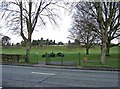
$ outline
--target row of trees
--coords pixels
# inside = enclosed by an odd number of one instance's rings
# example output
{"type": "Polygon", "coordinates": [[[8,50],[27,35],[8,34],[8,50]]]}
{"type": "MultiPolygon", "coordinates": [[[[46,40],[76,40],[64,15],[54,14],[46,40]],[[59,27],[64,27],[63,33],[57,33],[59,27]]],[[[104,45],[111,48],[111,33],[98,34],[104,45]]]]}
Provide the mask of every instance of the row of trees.
{"type": "MultiPolygon", "coordinates": [[[[56,43],[54,39],[54,41],[52,40],[48,40],[50,39],[43,40],[43,38],[39,39],[41,40],[34,40],[32,41],[32,45],[38,45],[43,46],[56,45],[65,45],[63,44],[65,43],[61,42],[56,43]]],[[[26,46],[26,43],[23,41],[21,41],[21,43],[12,44],[14,43],[11,44],[10,40],[12,39],[8,36],[4,36],[3,35],[2,39],[1,43],[2,41],[2,45],[3,47],[10,46],[21,46],[19,45],[24,46],[26,46]]]]}
{"type": "Polygon", "coordinates": [[[47,45],[45,46],[52,45],[56,45],[55,40],[54,41],[47,39],[48,40],[43,40],[43,38],[40,39],[42,40],[34,40],[32,41],[32,45],[41,45],[39,46],[47,45]]]}
{"type": "Polygon", "coordinates": [[[104,64],[105,62],[105,55],[110,55],[109,52],[111,47],[115,46],[120,44],[120,43],[116,44],[117,45],[111,44],[111,41],[114,39],[118,39],[120,36],[120,12],[119,5],[120,7],[120,2],[106,2],[100,1],[98,2],[79,2],[75,5],[73,17],[73,24],[71,29],[70,30],[70,34],[69,38],[74,39],[78,39],[80,43],[84,43],[87,51],[90,49],[92,42],[93,44],[96,40],[100,40],[101,42],[101,63],[104,64]]]}
{"type": "MultiPolygon", "coordinates": [[[[38,40],[34,40],[32,41],[32,45],[38,45],[43,46],[56,45],[65,45],[63,44],[65,43],[61,42],[56,43],[55,40],[51,40],[47,39],[45,41],[42,37],[39,41],[39,38],[38,40]]],[[[25,43],[23,41],[20,43],[25,43]]]]}

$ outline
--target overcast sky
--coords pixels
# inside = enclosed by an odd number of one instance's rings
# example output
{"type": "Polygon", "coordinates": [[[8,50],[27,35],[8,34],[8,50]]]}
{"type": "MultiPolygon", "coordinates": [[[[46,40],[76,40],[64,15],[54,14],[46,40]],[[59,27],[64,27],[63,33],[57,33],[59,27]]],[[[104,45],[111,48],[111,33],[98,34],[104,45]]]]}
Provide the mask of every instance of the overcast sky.
{"type": "MultiPolygon", "coordinates": [[[[38,31],[34,31],[32,37],[32,39],[38,40],[36,39],[41,39],[42,36],[45,40],[46,39],[48,38],[50,40],[56,40],[56,42],[63,41],[61,42],[67,43],[69,39],[67,38],[69,34],[68,29],[70,28],[71,24],[71,20],[70,16],[66,15],[64,15],[61,19],[61,23],[58,24],[60,25],[53,28],[52,25],[47,25],[45,28],[39,29],[39,27],[36,27],[36,30],[38,31]]],[[[22,39],[21,36],[17,35],[19,34],[14,35],[16,34],[11,34],[11,33],[9,30],[8,32],[6,28],[5,28],[1,28],[4,29],[3,34],[9,36],[10,36],[11,40],[11,42],[15,43],[20,42],[21,42],[22,39]],[[5,30],[6,29],[6,32],[5,30]]],[[[0,24],[4,24],[2,23],[0,23],[0,24]]]]}
{"type": "MultiPolygon", "coordinates": [[[[49,25],[48,27],[48,25],[44,28],[40,30],[39,29],[39,27],[35,27],[37,28],[35,29],[39,31],[35,31],[33,32],[32,39],[38,40],[36,39],[41,39],[42,36],[45,40],[46,39],[48,38],[50,40],[55,40],[57,42],[61,41],[65,43],[67,43],[69,39],[67,38],[69,34],[68,29],[70,28],[71,24],[71,20],[70,16],[66,15],[65,14],[62,18],[61,23],[60,22],[58,27],[57,25],[54,29],[52,26],[53,25],[49,25]]],[[[19,36],[15,35],[14,36],[11,34],[7,33],[6,35],[10,35],[11,39],[11,41],[17,43],[15,42],[19,42],[23,39],[19,36]]]]}
{"type": "MultiPolygon", "coordinates": [[[[71,16],[73,15],[69,15],[66,11],[65,13],[62,9],[60,13],[59,13],[61,17],[61,18],[58,24],[60,25],[58,27],[57,25],[54,29],[51,24],[47,25],[45,28],[41,29],[37,26],[36,29],[38,31],[34,31],[32,37],[32,39],[38,40],[36,39],[41,39],[41,37],[45,39],[54,40],[57,42],[61,41],[65,43],[69,43],[68,42],[69,39],[67,38],[70,33],[68,31],[70,28],[72,23],[71,16]]],[[[3,27],[1,31],[3,34],[4,35],[9,36],[11,39],[11,43],[15,43],[20,42],[23,40],[20,35],[16,34],[13,34],[9,32],[11,31],[7,31],[9,30],[5,28],[4,20],[1,20],[0,22],[0,28],[1,26],[3,27]]],[[[116,43],[114,42],[118,43],[118,40],[114,40],[114,41],[111,42],[114,43],[116,43]]],[[[77,1],[79,0],[75,0],[77,1]]],[[[1,19],[1,15],[0,18],[1,19]]]]}
{"type": "MultiPolygon", "coordinates": [[[[40,30],[39,26],[35,26],[37,27],[34,29],[38,31],[34,31],[32,37],[32,39],[38,40],[36,39],[41,39],[41,37],[45,39],[54,40],[57,42],[61,41],[65,43],[67,43],[69,39],[67,38],[69,34],[68,29],[70,29],[71,25],[71,16],[73,15],[70,15],[62,9],[61,9],[59,14],[61,18],[59,22],[58,21],[58,26],[55,26],[55,27],[50,24],[49,24],[45,27],[41,29],[40,30]]],[[[1,26],[3,27],[1,33],[2,31],[3,35],[9,36],[11,39],[11,43],[15,43],[20,42],[23,40],[19,34],[11,34],[14,32],[10,33],[12,32],[8,31],[7,27],[6,29],[5,26],[4,20],[1,20],[0,22],[0,26],[1,26]]]]}

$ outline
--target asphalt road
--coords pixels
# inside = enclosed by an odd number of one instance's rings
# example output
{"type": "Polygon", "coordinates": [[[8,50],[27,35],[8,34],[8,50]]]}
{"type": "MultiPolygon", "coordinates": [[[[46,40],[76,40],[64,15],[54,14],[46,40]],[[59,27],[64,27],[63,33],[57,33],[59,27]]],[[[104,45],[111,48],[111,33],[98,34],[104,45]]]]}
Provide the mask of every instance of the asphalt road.
{"type": "Polygon", "coordinates": [[[118,87],[118,72],[112,71],[99,71],[87,70],[69,69],[50,68],[36,67],[31,67],[19,66],[3,65],[2,68],[2,86],[5,87],[118,87]]]}

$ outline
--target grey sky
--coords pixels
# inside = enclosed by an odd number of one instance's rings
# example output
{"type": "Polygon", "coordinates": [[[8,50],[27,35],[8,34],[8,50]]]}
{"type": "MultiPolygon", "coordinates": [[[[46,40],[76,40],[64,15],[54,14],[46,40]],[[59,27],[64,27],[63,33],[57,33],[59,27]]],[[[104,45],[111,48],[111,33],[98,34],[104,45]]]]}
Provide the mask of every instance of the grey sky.
{"type": "MultiPolygon", "coordinates": [[[[56,42],[63,41],[61,42],[67,43],[69,39],[67,39],[68,33],[69,35],[68,29],[70,28],[71,24],[71,15],[68,15],[67,11],[66,11],[62,9],[60,9],[59,13],[58,13],[61,19],[58,21],[57,20],[58,24],[58,25],[54,27],[54,26],[48,23],[49,24],[45,25],[47,26],[41,29],[41,27],[37,26],[36,26],[35,30],[37,30],[33,32],[32,39],[35,39],[36,40],[41,38],[42,36],[44,39],[48,39],[47,38],[51,40],[56,40],[56,42]]],[[[9,36],[11,39],[11,43],[15,43],[23,41],[22,40],[21,35],[20,37],[19,33],[17,34],[13,34],[13,32],[8,30],[9,29],[5,27],[5,23],[4,19],[1,18],[1,14],[0,17],[0,19],[2,19],[0,22],[0,26],[2,27],[1,29],[1,33],[3,33],[3,35],[9,36]]],[[[10,1],[12,0],[7,0],[10,1]]],[[[15,8],[14,6],[13,8],[15,8]]]]}
{"type": "MultiPolygon", "coordinates": [[[[68,15],[68,13],[61,9],[59,13],[59,14],[61,18],[58,24],[60,25],[53,28],[51,24],[48,24],[45,28],[41,29],[38,25],[36,28],[37,31],[34,31],[32,36],[33,37],[31,38],[36,40],[41,38],[42,37],[45,39],[49,38],[47,39],[52,40],[56,40],[56,42],[63,41],[61,42],[67,43],[69,39],[67,38],[69,34],[69,33],[68,31],[71,26],[72,23],[70,22],[72,22],[71,17],[73,15],[68,15]]],[[[4,27],[1,29],[1,31],[3,34],[4,35],[9,36],[11,39],[11,43],[15,43],[23,41],[22,40],[21,36],[18,34],[12,34],[13,32],[7,30],[9,29],[5,27],[4,20],[2,20],[0,22],[0,27],[4,27]]],[[[78,0],[64,0],[66,1],[75,2],[80,1],[78,0]]],[[[113,43],[118,42],[118,40],[114,40],[113,43]]],[[[8,1],[12,1],[10,0],[5,0],[8,1]]],[[[85,0],[88,1],[92,1],[90,0],[85,0]]],[[[1,19],[1,15],[0,14],[0,19],[1,19]]],[[[84,0],[81,0],[82,1],[84,0]]]]}

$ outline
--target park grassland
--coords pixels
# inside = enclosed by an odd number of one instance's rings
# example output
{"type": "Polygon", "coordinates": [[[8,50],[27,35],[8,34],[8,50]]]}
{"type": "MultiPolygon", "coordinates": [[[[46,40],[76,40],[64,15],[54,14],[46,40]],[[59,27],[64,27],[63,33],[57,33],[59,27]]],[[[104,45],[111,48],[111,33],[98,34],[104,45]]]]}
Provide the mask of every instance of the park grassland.
{"type": "MultiPolygon", "coordinates": [[[[52,52],[56,53],[60,52],[66,54],[79,54],[80,52],[80,66],[87,67],[105,67],[120,68],[119,62],[118,51],[119,47],[118,46],[111,48],[110,52],[110,56],[106,57],[105,62],[106,63],[102,65],[101,63],[100,65],[100,47],[97,47],[99,46],[90,49],[90,54],[88,55],[85,54],[85,48],[76,48],[72,49],[68,48],[65,46],[56,46],[40,47],[35,47],[35,46],[31,48],[31,57],[30,62],[36,63],[37,62],[44,62],[45,60],[45,58],[42,58],[41,55],[46,53],[50,53],[52,52]],[[83,61],[86,57],[88,61],[89,62],[84,63],[83,61]]],[[[20,54],[25,55],[26,51],[25,52],[25,47],[10,47],[8,48],[2,48],[2,53],[5,54],[20,54]]],[[[75,58],[72,59],[75,60],[75,58]]]]}

